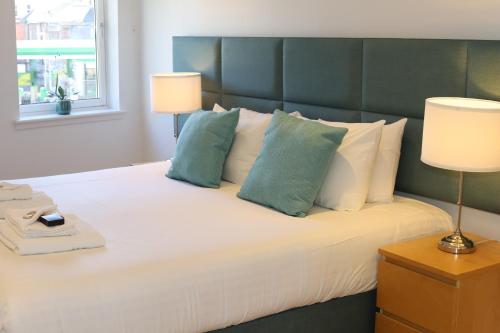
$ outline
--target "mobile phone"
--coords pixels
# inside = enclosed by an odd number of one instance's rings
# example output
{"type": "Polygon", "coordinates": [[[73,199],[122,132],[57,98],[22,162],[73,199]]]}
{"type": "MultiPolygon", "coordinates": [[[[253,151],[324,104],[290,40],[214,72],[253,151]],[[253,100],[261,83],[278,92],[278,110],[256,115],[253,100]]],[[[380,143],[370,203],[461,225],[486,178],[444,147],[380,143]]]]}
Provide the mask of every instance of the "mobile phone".
{"type": "Polygon", "coordinates": [[[47,215],[43,215],[39,217],[38,221],[42,223],[48,227],[53,227],[62,225],[66,222],[65,221],[64,217],[57,213],[47,215]]]}

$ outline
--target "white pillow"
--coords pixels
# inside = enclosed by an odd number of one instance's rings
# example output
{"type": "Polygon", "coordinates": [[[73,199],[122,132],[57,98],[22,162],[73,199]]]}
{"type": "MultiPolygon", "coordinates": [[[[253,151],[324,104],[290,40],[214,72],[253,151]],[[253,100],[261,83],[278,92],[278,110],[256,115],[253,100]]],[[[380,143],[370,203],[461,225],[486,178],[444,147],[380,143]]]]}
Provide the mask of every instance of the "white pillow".
{"type": "MultiPolygon", "coordinates": [[[[261,149],[263,142],[266,130],[272,119],[272,114],[265,114],[243,108],[240,108],[240,115],[232,145],[225,162],[222,178],[230,182],[238,184],[243,184],[261,149]]],[[[225,111],[225,109],[215,103],[213,111],[218,112],[225,111]]]]}
{"type": "Polygon", "coordinates": [[[375,160],[378,150],[383,128],[385,121],[383,120],[373,123],[352,123],[330,122],[319,120],[319,122],[330,126],[347,128],[348,131],[332,160],[325,180],[315,201],[317,205],[336,210],[345,210],[352,211],[361,209],[366,201],[368,193],[375,160]]]}
{"type": "Polygon", "coordinates": [[[396,178],[399,162],[403,132],[408,119],[404,118],[396,122],[383,127],[378,153],[374,165],[370,187],[367,198],[367,202],[378,202],[387,203],[393,201],[393,193],[395,188],[396,178]]]}
{"type": "Polygon", "coordinates": [[[220,104],[215,103],[213,108],[213,112],[223,112],[227,111],[226,109],[219,105],[220,104]]]}

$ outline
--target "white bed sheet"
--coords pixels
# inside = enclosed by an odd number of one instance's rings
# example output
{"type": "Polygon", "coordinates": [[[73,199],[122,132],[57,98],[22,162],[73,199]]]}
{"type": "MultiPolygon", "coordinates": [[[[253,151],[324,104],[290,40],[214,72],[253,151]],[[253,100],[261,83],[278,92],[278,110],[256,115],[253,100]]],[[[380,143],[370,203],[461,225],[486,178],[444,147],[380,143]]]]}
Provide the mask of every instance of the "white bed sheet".
{"type": "Polygon", "coordinates": [[[293,308],[371,290],[376,286],[377,248],[383,245],[451,229],[450,217],[440,209],[414,200],[399,198],[392,204],[369,205],[359,212],[336,212],[314,207],[307,218],[294,218],[236,198],[238,186],[224,182],[220,190],[200,188],[164,177],[168,162],[138,166],[26,180],[36,191],[43,191],[52,196],[62,211],[74,213],[97,229],[107,240],[107,248],[38,256],[19,257],[0,244],[0,331],[8,333],[107,332],[196,332],[213,330],[293,308]]]}

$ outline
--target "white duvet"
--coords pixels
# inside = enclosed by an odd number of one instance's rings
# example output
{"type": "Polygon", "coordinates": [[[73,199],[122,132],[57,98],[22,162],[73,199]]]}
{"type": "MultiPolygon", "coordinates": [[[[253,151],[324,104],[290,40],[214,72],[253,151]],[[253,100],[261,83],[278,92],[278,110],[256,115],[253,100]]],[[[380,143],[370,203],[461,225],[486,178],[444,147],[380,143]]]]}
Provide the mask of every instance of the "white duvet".
{"type": "Polygon", "coordinates": [[[75,333],[126,332],[135,333],[194,332],[214,330],[293,308],[370,290],[376,287],[377,249],[382,245],[451,229],[450,217],[439,209],[414,200],[399,198],[392,204],[370,205],[359,212],[336,212],[314,207],[308,218],[294,218],[234,197],[240,187],[225,182],[220,189],[205,189],[164,177],[168,162],[139,166],[27,180],[36,191],[44,191],[52,197],[62,211],[72,212],[98,230],[107,240],[107,248],[21,258],[0,244],[0,332],[5,333],[46,333],[68,332],[75,333]]]}

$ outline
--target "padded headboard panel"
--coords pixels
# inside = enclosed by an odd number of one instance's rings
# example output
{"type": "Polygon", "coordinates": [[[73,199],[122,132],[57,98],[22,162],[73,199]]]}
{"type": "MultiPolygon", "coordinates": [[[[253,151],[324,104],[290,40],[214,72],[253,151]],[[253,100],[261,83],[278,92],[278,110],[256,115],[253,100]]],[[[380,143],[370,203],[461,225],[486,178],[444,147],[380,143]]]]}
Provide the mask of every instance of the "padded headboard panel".
{"type": "MultiPolygon", "coordinates": [[[[425,98],[437,96],[456,96],[500,100],[500,41],[428,40],[400,39],[297,38],[174,37],[173,42],[174,71],[197,71],[203,73],[203,107],[210,110],[216,102],[227,108],[238,106],[246,107],[261,112],[271,112],[278,108],[290,112],[298,110],[307,117],[350,122],[371,122],[382,119],[392,122],[405,116],[410,120],[406,126],[396,190],[455,203],[458,189],[458,177],[456,173],[427,166],[420,161],[425,98]]],[[[467,174],[465,178],[464,202],[467,206],[493,212],[500,213],[500,173],[486,174],[467,174]]]]}

